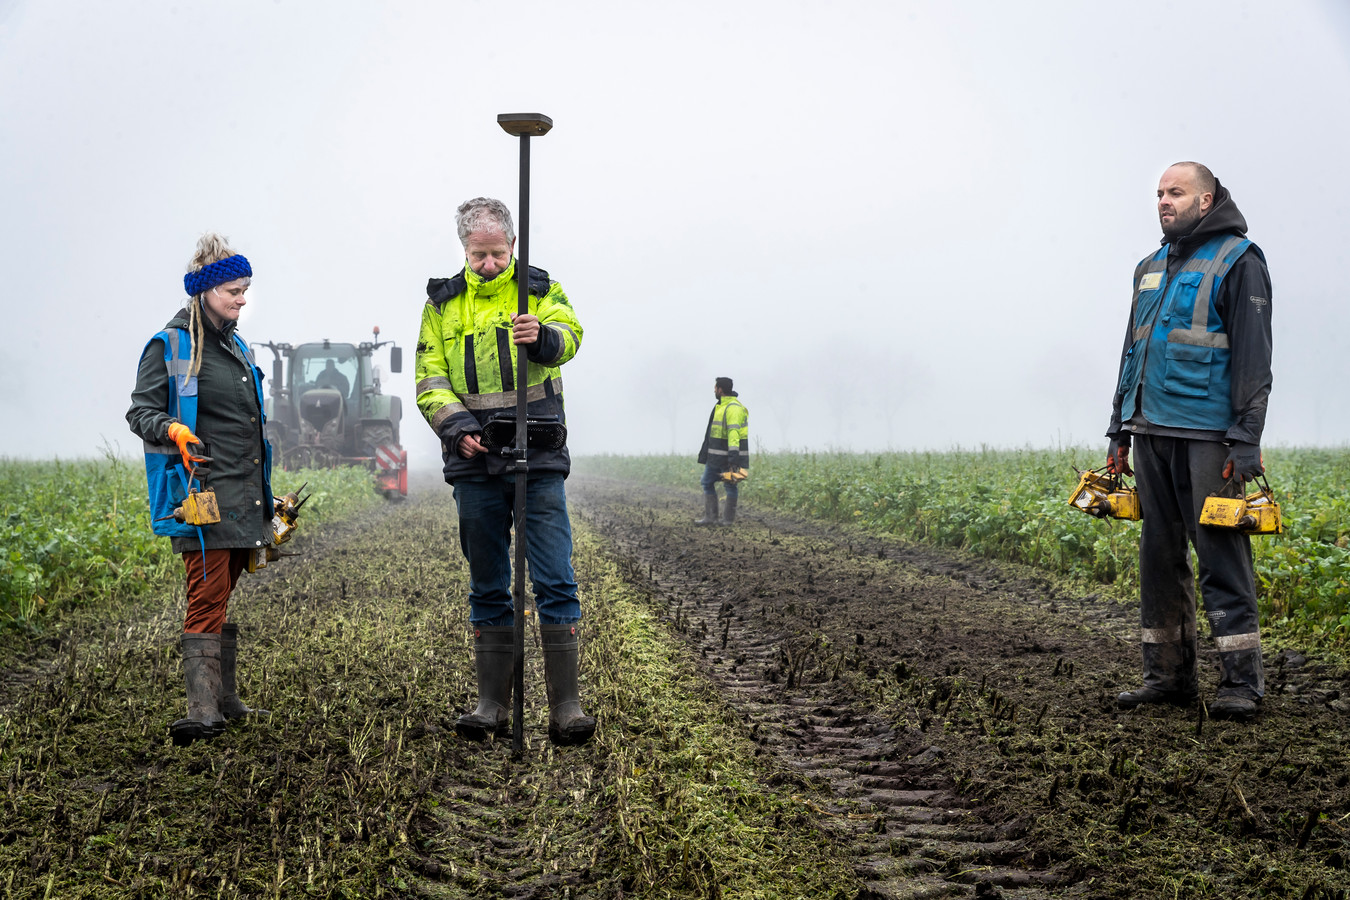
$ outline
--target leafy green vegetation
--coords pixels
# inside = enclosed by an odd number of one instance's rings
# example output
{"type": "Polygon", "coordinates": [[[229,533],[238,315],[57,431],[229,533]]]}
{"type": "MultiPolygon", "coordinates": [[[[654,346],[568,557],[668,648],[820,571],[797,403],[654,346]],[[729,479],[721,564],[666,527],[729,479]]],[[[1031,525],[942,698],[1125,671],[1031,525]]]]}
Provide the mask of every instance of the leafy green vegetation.
{"type": "MultiPolygon", "coordinates": [[[[181,575],[181,564],[166,539],[155,536],[151,529],[143,465],[108,454],[104,459],[45,462],[0,460],[0,621],[0,625],[32,629],[57,610],[103,598],[117,600],[132,599],[181,575]]],[[[275,471],[273,489],[280,493],[298,488],[307,481],[312,498],[303,509],[302,526],[338,517],[379,498],[370,488],[370,474],[361,468],[322,470],[275,471]]]]}
{"type": "MultiPolygon", "coordinates": [[[[1067,447],[1059,450],[968,451],[876,454],[820,453],[759,454],[754,458],[750,479],[742,488],[743,502],[809,515],[829,522],[849,522],[915,540],[966,550],[989,558],[1035,566],[1063,576],[1113,586],[1123,594],[1137,590],[1137,523],[1095,520],[1066,505],[1077,478],[1074,470],[1101,465],[1101,450],[1067,447]]],[[[1350,482],[1350,450],[1280,449],[1266,451],[1267,472],[1283,511],[1286,534],[1252,539],[1260,586],[1263,621],[1327,644],[1350,644],[1350,500],[1345,489],[1350,482]]],[[[702,467],[684,457],[593,457],[579,462],[587,472],[679,486],[696,486],[702,467]]]]}

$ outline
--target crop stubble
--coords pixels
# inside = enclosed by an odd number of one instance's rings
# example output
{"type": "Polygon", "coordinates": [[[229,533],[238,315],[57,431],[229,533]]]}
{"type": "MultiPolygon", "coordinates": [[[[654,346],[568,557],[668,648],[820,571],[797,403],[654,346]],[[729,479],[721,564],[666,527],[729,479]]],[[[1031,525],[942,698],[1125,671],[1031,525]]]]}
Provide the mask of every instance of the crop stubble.
{"type": "MultiPolygon", "coordinates": [[[[632,580],[650,585],[671,624],[702,656],[708,676],[722,687],[762,750],[786,775],[833,795],[819,818],[848,850],[866,896],[1102,897],[1185,896],[1340,898],[1350,896],[1346,838],[1350,817],[1346,674],[1291,649],[1267,650],[1269,692],[1262,719],[1255,726],[1205,721],[1202,709],[1116,711],[1113,694],[1138,682],[1136,611],[1109,600],[1072,595],[1037,573],[753,510],[732,529],[692,528],[696,493],[597,478],[574,479],[572,498],[625,564],[632,580]]],[[[1207,650],[1202,672],[1211,692],[1217,659],[1207,650]]]]}

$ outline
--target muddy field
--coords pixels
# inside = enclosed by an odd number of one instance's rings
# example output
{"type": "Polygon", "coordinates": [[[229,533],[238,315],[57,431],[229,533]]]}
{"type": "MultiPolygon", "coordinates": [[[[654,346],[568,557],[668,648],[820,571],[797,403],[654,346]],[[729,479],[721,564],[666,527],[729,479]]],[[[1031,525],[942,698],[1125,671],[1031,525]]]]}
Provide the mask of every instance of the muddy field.
{"type": "Polygon", "coordinates": [[[583,662],[586,696],[601,725],[593,745],[556,751],[546,741],[536,652],[531,658],[528,748],[519,760],[503,744],[469,745],[454,736],[453,720],[473,695],[464,588],[448,487],[423,481],[411,498],[295,541],[305,555],[246,582],[232,608],[243,627],[240,668],[246,700],[273,715],[182,751],[164,733],[184,701],[175,641],[182,610],[181,590],[152,606],[74,615],[38,638],[7,635],[0,650],[0,895],[16,897],[708,897],[1350,897],[1349,683],[1344,672],[1300,648],[1266,648],[1270,695],[1257,725],[1205,721],[1202,709],[1116,711],[1111,698],[1137,678],[1135,611],[1108,599],[1070,594],[1041,576],[756,510],[750,491],[737,528],[695,529],[698,494],[576,476],[569,481],[588,630],[583,662]]]}

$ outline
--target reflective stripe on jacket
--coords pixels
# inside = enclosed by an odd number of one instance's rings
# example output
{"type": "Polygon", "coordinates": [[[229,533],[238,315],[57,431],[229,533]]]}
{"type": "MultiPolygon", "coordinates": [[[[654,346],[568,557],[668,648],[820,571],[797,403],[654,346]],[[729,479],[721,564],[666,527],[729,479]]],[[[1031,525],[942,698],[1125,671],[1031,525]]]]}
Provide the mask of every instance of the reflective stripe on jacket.
{"type": "Polygon", "coordinates": [[[740,467],[749,468],[748,410],[735,395],[723,395],[713,409],[705,435],[704,443],[698,459],[700,463],[720,463],[725,467],[729,452],[736,450],[740,455],[740,467]]]}
{"type": "MultiPolygon", "coordinates": [[[[458,443],[466,435],[479,433],[490,414],[516,408],[517,348],[512,342],[511,318],[518,310],[518,291],[514,258],[505,272],[486,282],[467,266],[453,278],[429,280],[427,301],[423,309],[416,355],[417,406],[441,440],[446,479],[504,473],[512,461],[489,453],[465,459],[458,455],[458,443]]],[[[539,341],[527,348],[526,386],[529,415],[565,417],[560,367],[573,358],[580,346],[583,330],[564,290],[541,269],[530,267],[528,310],[541,321],[539,341]]],[[[531,447],[527,461],[531,472],[570,471],[570,459],[566,446],[557,451],[531,447]]]]}
{"type": "Polygon", "coordinates": [[[1152,424],[1171,427],[1225,432],[1235,420],[1231,396],[1231,354],[1228,338],[1214,304],[1222,279],[1237,258],[1252,244],[1244,237],[1229,234],[1217,236],[1198,247],[1169,283],[1167,272],[1168,244],[1138,265],[1132,303],[1133,343],[1126,353],[1119,386],[1122,399],[1121,421],[1128,421],[1138,410],[1152,424]]]}

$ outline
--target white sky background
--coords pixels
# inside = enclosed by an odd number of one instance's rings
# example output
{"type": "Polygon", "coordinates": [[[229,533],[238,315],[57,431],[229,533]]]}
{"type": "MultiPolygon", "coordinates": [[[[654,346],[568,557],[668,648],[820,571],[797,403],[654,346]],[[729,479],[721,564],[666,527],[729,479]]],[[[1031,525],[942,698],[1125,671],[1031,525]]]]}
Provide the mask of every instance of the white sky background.
{"type": "Polygon", "coordinates": [[[368,340],[372,324],[405,348],[403,374],[386,377],[386,389],[404,397],[404,442],[416,462],[437,460],[438,444],[415,410],[412,359],[427,277],[451,275],[462,263],[452,212],[468,196],[495,195],[517,209],[517,143],[495,125],[498,112],[545,112],[556,127],[532,145],[531,259],[563,283],[586,329],[582,351],[564,370],[573,453],[693,452],[701,439],[715,375],[731,375],[749,409],[755,447],[865,450],[1103,443],[1135,263],[1158,245],[1154,192],[1161,170],[1181,158],[1206,162],[1230,190],[1271,263],[1276,356],[1266,444],[1350,443],[1345,245],[1350,223],[1350,3],[1339,0],[1172,2],[596,2],[92,2],[0,0],[0,274],[7,331],[0,358],[0,457],[96,456],[105,440],[126,455],[140,452],[124,421],[140,348],[184,301],[181,277],[199,233],[219,229],[252,261],[256,275],[240,330],[250,341],[368,340]]]}

